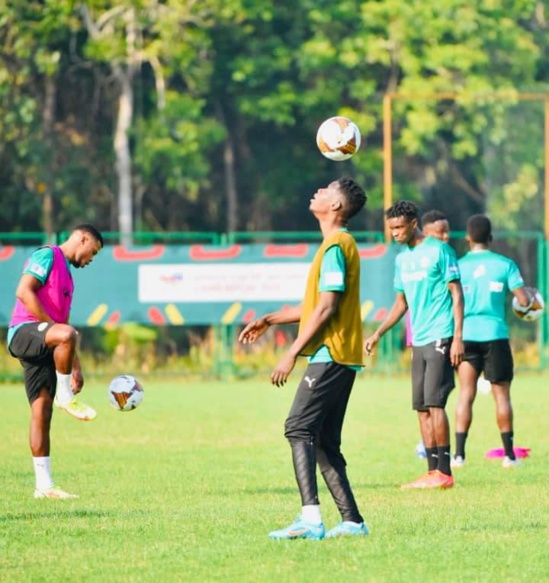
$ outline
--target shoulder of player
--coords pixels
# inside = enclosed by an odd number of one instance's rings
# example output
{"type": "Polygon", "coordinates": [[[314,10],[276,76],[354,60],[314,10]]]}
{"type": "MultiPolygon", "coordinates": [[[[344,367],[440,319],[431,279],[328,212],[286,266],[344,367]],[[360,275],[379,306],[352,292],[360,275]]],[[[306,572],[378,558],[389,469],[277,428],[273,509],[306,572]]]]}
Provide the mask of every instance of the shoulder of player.
{"type": "Polygon", "coordinates": [[[54,249],[50,246],[43,246],[36,249],[35,249],[31,255],[32,258],[37,259],[48,259],[52,258],[54,254],[54,249]]]}

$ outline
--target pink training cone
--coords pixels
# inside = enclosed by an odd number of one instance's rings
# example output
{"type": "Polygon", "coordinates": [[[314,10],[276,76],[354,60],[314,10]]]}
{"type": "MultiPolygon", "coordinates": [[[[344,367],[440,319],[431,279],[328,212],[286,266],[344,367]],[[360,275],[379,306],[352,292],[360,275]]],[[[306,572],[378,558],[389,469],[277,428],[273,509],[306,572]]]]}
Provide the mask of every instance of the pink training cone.
{"type": "MultiPolygon", "coordinates": [[[[484,456],[488,459],[499,459],[505,457],[505,450],[502,448],[496,448],[488,451],[484,456]]],[[[515,454],[518,459],[528,458],[531,450],[532,449],[521,447],[514,447],[513,449],[515,454]]]]}

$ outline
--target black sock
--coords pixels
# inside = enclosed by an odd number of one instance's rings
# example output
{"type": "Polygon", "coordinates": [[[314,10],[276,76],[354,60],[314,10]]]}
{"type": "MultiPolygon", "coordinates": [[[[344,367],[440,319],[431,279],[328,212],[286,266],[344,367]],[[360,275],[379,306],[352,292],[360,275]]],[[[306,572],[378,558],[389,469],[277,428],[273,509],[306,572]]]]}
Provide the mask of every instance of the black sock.
{"type": "Polygon", "coordinates": [[[468,433],[466,432],[461,433],[457,431],[455,435],[456,442],[456,446],[455,455],[465,459],[465,444],[467,439],[468,433]]]}
{"type": "Polygon", "coordinates": [[[425,448],[427,461],[428,461],[428,470],[431,471],[436,470],[438,465],[437,448],[435,447],[431,447],[433,448],[425,448]]]}
{"type": "Polygon", "coordinates": [[[514,431],[509,432],[501,433],[501,437],[505,451],[505,455],[511,459],[511,460],[515,460],[516,458],[513,447],[514,431]]]}
{"type": "Polygon", "coordinates": [[[448,444],[447,446],[437,447],[438,463],[437,468],[441,472],[447,475],[451,475],[450,462],[450,447],[448,444]]]}

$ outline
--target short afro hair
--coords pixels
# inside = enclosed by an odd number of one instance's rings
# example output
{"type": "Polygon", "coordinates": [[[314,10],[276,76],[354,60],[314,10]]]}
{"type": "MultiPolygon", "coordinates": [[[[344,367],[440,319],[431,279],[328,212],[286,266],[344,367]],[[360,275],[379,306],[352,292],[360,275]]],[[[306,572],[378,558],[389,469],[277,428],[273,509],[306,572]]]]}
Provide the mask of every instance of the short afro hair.
{"type": "Polygon", "coordinates": [[[88,223],[84,223],[78,225],[73,228],[73,232],[78,230],[83,231],[93,236],[100,244],[102,249],[104,245],[104,240],[102,235],[98,229],[93,225],[88,223]]]}
{"type": "Polygon", "coordinates": [[[477,214],[470,217],[467,222],[467,233],[472,243],[486,244],[492,241],[492,227],[490,219],[485,215],[481,214],[477,214]]]}
{"type": "Polygon", "coordinates": [[[423,214],[421,218],[421,223],[423,226],[434,223],[439,221],[443,221],[448,220],[446,215],[442,212],[437,210],[431,210],[423,214]]]}

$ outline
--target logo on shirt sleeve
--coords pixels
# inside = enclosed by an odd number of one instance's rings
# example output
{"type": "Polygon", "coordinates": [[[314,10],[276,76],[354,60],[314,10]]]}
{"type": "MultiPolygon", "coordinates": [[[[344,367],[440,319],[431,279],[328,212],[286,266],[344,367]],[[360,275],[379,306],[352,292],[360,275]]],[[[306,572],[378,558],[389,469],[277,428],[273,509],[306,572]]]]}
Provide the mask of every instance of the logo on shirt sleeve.
{"type": "Polygon", "coordinates": [[[31,273],[36,275],[39,277],[43,278],[46,274],[46,269],[37,263],[33,263],[28,266],[26,270],[31,273]]]}
{"type": "Polygon", "coordinates": [[[339,272],[327,272],[324,277],[324,285],[329,286],[340,286],[344,284],[343,274],[339,272]]]}

